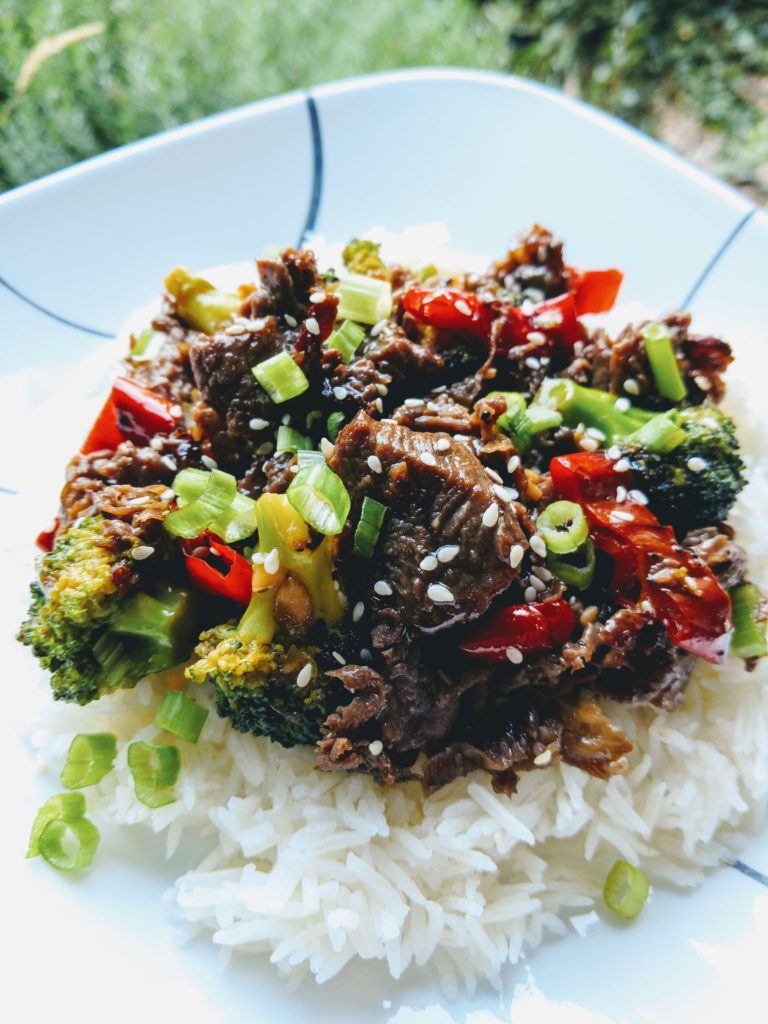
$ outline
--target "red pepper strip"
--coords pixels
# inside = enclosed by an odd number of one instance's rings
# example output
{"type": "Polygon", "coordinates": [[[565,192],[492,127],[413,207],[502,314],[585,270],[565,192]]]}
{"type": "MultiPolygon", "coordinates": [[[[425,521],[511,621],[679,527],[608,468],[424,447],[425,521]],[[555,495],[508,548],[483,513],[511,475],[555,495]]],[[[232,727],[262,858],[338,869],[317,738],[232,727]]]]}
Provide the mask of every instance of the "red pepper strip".
{"type": "Polygon", "coordinates": [[[726,653],[728,636],[732,627],[730,600],[706,564],[678,543],[671,528],[660,523],[647,507],[633,502],[618,503],[615,499],[617,485],[631,483],[631,474],[616,471],[612,462],[604,453],[576,453],[553,459],[550,465],[554,489],[558,496],[580,503],[590,523],[590,534],[596,546],[615,560],[612,589],[617,600],[624,606],[646,610],[666,628],[672,643],[715,664],[721,663],[726,653]]]}
{"type": "Polygon", "coordinates": [[[576,342],[585,339],[585,329],[578,319],[573,295],[567,294],[537,304],[528,312],[524,312],[522,307],[507,307],[504,314],[504,322],[497,340],[497,350],[502,353],[511,352],[523,346],[527,352],[533,351],[532,346],[544,354],[556,349],[571,350],[576,342]],[[536,335],[541,336],[537,344],[536,335]]]}
{"type": "Polygon", "coordinates": [[[338,305],[338,297],[326,293],[324,300],[308,305],[307,310],[307,318],[300,324],[299,337],[297,344],[297,350],[302,351],[313,348],[328,338],[334,330],[338,305]],[[307,329],[306,322],[312,318],[316,321],[319,329],[318,333],[314,334],[307,329]]]}
{"type": "Polygon", "coordinates": [[[612,308],[623,280],[623,273],[616,269],[600,270],[582,270],[572,267],[567,267],[569,290],[573,294],[577,313],[580,316],[585,314],[606,312],[612,308]]]}
{"type": "Polygon", "coordinates": [[[207,533],[201,537],[181,542],[189,578],[198,588],[206,593],[227,598],[243,605],[249,604],[252,593],[252,566],[247,559],[228,546],[224,544],[213,534],[207,533]],[[214,560],[223,562],[225,567],[224,571],[214,564],[214,560]]]}
{"type": "Polygon", "coordinates": [[[99,450],[115,450],[123,440],[131,440],[138,444],[145,444],[157,434],[169,434],[177,427],[178,416],[174,411],[174,404],[169,400],[127,378],[119,377],[114,382],[110,397],[104,405],[81,450],[84,454],[99,450]]]}
{"type": "Polygon", "coordinates": [[[471,335],[485,339],[489,338],[492,319],[491,309],[472,293],[450,288],[430,289],[413,287],[404,293],[402,299],[404,310],[421,322],[433,327],[471,335]]]}
{"type": "Polygon", "coordinates": [[[507,660],[507,649],[512,646],[522,653],[527,653],[549,650],[564,644],[572,632],[576,620],[571,605],[561,599],[551,601],[512,606],[499,609],[486,617],[470,631],[459,646],[459,650],[468,656],[490,662],[503,662],[507,660]]]}
{"type": "Polygon", "coordinates": [[[35,542],[38,548],[47,553],[53,549],[56,533],[60,525],[58,517],[56,517],[50,529],[42,531],[38,535],[35,542]]]}

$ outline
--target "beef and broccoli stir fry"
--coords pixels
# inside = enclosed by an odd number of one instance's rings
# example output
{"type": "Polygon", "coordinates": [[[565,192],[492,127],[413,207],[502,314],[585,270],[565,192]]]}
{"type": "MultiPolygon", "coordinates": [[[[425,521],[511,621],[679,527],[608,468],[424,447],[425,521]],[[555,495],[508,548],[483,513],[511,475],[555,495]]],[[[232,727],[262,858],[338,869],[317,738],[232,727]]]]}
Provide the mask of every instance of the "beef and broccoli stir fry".
{"type": "Polygon", "coordinates": [[[438,269],[387,265],[372,242],[355,240],[344,250],[343,267],[319,272],[312,252],[288,249],[277,259],[259,261],[252,280],[229,294],[179,268],[168,276],[162,311],[132,344],[111,393],[81,450],[69,464],[55,530],[40,539],[46,550],[21,638],[50,672],[54,697],[83,704],[153,673],[181,665],[190,686],[213,687],[217,711],[239,731],[314,748],[319,769],[368,772],[384,785],[419,777],[427,793],[474,769],[490,772],[496,789],[512,791],[519,773],[563,760],[603,779],[623,767],[632,741],[611,724],[603,698],[675,709],[698,657],[718,664],[730,648],[750,666],[765,652],[765,609],[726,518],[745,481],[733,422],[719,410],[731,349],[719,338],[696,335],[683,312],[625,328],[617,337],[586,327],[581,317],[611,308],[622,280],[619,271],[582,271],[565,264],[561,243],[537,225],[484,274],[442,275],[438,269]]]}

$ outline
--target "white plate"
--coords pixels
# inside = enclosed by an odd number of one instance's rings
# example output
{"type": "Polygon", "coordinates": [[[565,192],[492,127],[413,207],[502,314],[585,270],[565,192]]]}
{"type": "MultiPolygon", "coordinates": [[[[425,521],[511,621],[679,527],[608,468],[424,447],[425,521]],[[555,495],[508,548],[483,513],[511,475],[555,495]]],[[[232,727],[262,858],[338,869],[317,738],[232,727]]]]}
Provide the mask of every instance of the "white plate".
{"type": "MultiPolygon", "coordinates": [[[[445,221],[457,248],[500,255],[513,232],[536,219],[565,237],[569,259],[584,266],[621,266],[626,275],[623,297],[663,309],[687,305],[742,346],[755,343],[755,326],[768,323],[764,270],[768,253],[768,219],[741,197],[622,124],[547,89],[511,78],[462,71],[424,71],[373,76],[249,106],[111,153],[0,197],[0,314],[3,373],[2,418],[6,470],[0,493],[5,549],[24,547],[31,575],[32,538],[52,512],[59,481],[34,479],[36,445],[65,456],[76,448],[91,410],[63,370],[103,344],[130,311],[153,297],[166,270],[180,262],[196,267],[249,258],[271,243],[297,244],[310,229],[341,240],[376,222],[396,231],[416,222],[445,221]],[[73,406],[68,422],[41,424],[29,411],[42,390],[72,388],[73,406]]],[[[649,909],[630,929],[600,922],[584,941],[574,936],[538,949],[530,964],[509,969],[503,995],[487,990],[447,1007],[426,976],[413,971],[395,985],[380,966],[359,965],[324,987],[288,992],[266,963],[242,958],[221,973],[214,950],[202,942],[182,950],[174,946],[161,904],[162,891],[186,865],[184,852],[165,864],[160,843],[144,834],[112,835],[103,845],[97,869],[74,881],[22,858],[31,813],[43,797],[23,740],[36,704],[31,658],[7,636],[3,649],[5,697],[0,752],[4,797],[4,842],[0,845],[7,972],[2,991],[14,1021],[75,1020],[79,1022],[157,1020],[212,1021],[421,1022],[530,1020],[710,1021],[762,1000],[761,972],[768,921],[768,836],[756,837],[742,855],[743,869],[722,868],[691,894],[657,892],[649,909]]],[[[1,609],[10,635],[21,613],[27,578],[5,578],[1,609]]]]}

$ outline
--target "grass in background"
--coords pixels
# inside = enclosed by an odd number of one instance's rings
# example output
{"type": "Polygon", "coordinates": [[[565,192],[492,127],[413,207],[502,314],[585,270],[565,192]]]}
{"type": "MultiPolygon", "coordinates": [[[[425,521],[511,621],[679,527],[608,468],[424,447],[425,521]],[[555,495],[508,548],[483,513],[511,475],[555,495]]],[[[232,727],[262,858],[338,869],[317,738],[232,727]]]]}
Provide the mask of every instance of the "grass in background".
{"type": "Polygon", "coordinates": [[[244,0],[238,5],[219,0],[0,0],[0,189],[9,188],[99,152],[207,114],[276,93],[373,70],[420,65],[458,65],[513,71],[561,86],[657,134],[702,163],[762,196],[768,195],[768,15],[767,0],[684,0],[676,4],[653,0],[359,0],[355,5],[314,0],[244,0]],[[60,34],[88,25],[93,33],[77,41],[60,34]],[[41,49],[43,39],[59,40],[41,49]]]}

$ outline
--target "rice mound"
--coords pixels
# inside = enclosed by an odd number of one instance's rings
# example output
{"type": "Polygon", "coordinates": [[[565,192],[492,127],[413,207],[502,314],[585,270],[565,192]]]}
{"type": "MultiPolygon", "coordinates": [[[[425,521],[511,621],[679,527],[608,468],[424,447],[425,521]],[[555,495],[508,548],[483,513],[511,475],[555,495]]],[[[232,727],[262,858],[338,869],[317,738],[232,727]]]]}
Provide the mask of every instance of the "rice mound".
{"type": "MultiPolygon", "coordinates": [[[[207,930],[217,945],[268,956],[282,973],[326,982],[354,958],[385,960],[395,979],[411,965],[432,964],[447,992],[473,988],[479,978],[499,983],[502,967],[536,946],[545,935],[585,930],[596,917],[605,876],[618,856],[642,867],[652,881],[690,887],[738,847],[745,831],[762,821],[768,788],[768,658],[749,674],[735,658],[719,668],[699,663],[680,709],[672,713],[605,702],[610,717],[634,743],[627,771],[605,783],[564,764],[524,774],[513,797],[494,794],[487,776],[478,772],[425,799],[414,782],[383,791],[368,777],[314,771],[312,751],[300,748],[286,750],[265,739],[237,734],[212,711],[198,745],[181,742],[182,766],[176,802],[153,811],[137,802],[126,763],[126,741],[159,739],[152,720],[162,686],[147,682],[83,708],[49,702],[32,737],[42,766],[59,771],[74,733],[112,730],[122,742],[114,771],[88,793],[89,815],[99,824],[138,824],[166,834],[169,856],[186,834],[209,837],[213,851],[193,870],[179,878],[168,899],[186,935],[207,930]]],[[[751,479],[730,519],[750,556],[751,580],[768,584],[768,542],[761,525],[768,502],[768,468],[760,457],[760,423],[747,421],[751,404],[758,417],[756,344],[738,353],[729,375],[729,409],[736,410],[751,479]]],[[[195,699],[212,707],[208,691],[193,686],[195,699]]]]}

